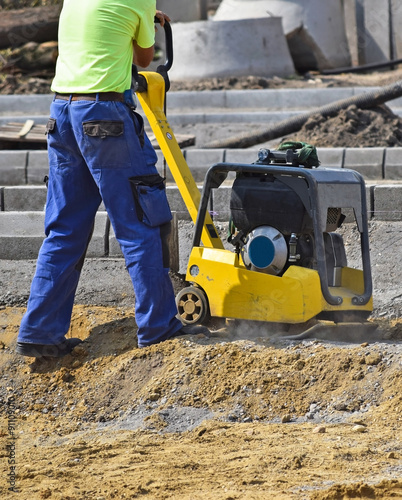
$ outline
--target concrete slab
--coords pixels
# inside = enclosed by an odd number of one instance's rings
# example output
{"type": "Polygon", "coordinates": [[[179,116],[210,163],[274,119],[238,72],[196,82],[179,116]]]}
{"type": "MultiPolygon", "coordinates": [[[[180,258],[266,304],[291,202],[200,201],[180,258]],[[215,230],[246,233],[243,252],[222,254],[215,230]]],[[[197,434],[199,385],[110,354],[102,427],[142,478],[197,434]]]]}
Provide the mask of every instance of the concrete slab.
{"type": "Polygon", "coordinates": [[[368,0],[364,0],[364,43],[363,47],[364,53],[364,59],[366,64],[388,61],[391,57],[390,14],[389,1],[368,0]]]}
{"type": "Polygon", "coordinates": [[[0,168],[0,184],[7,186],[19,185],[26,184],[27,180],[26,179],[26,167],[10,167],[8,168],[0,168]]]}
{"type": "Polygon", "coordinates": [[[0,153],[0,171],[4,168],[17,167],[21,167],[25,168],[27,163],[28,151],[6,150],[2,150],[0,153]]]}
{"type": "Polygon", "coordinates": [[[9,212],[18,211],[43,211],[46,203],[47,191],[45,186],[42,187],[38,186],[20,186],[16,187],[12,187],[4,188],[4,210],[9,212]]]}
{"type": "Polygon", "coordinates": [[[373,215],[374,219],[389,221],[402,220],[402,186],[397,186],[390,184],[385,184],[383,185],[377,185],[373,187],[374,203],[374,210],[373,215]]]}
{"type": "Polygon", "coordinates": [[[26,171],[28,152],[26,151],[12,151],[4,150],[0,152],[0,185],[17,185],[26,183],[26,171]]]}
{"type": "Polygon", "coordinates": [[[230,216],[230,208],[231,186],[222,186],[218,189],[214,189],[212,192],[212,203],[211,208],[213,215],[214,220],[219,221],[228,221],[230,216]]]}
{"type": "Polygon", "coordinates": [[[385,152],[385,148],[347,148],[345,152],[344,164],[344,168],[348,168],[356,171],[363,175],[364,179],[368,180],[383,179],[383,168],[385,152]]]}
{"type": "Polygon", "coordinates": [[[344,164],[344,160],[346,148],[317,148],[317,152],[321,167],[339,168],[343,168],[344,164]]]}
{"type": "Polygon", "coordinates": [[[252,17],[277,16],[282,18],[284,32],[287,38],[290,50],[295,64],[300,71],[311,69],[346,66],[350,65],[350,54],[344,26],[343,13],[341,0],[333,0],[327,3],[320,0],[295,0],[291,2],[284,0],[223,0],[214,17],[215,20],[243,19],[252,17]]]}
{"type": "Polygon", "coordinates": [[[40,212],[1,212],[0,217],[0,259],[10,259],[14,260],[21,259],[32,259],[36,258],[44,237],[44,214],[40,212]]]}
{"type": "MultiPolygon", "coordinates": [[[[18,186],[8,186],[1,188],[3,191],[3,211],[43,211],[45,207],[47,195],[47,190],[45,185],[41,186],[31,185],[18,186]]],[[[102,201],[98,211],[106,211],[102,201]]]]}
{"type": "Polygon", "coordinates": [[[25,95],[0,95],[0,117],[7,115],[22,116],[32,112],[39,115],[48,115],[49,113],[50,106],[53,96],[52,94],[29,94],[25,95]]]}
{"type": "Polygon", "coordinates": [[[363,17],[359,15],[358,8],[359,10],[358,0],[344,0],[344,14],[345,30],[351,57],[351,62],[352,66],[358,66],[362,64],[359,38],[364,31],[364,22],[363,17]]]}
{"type": "Polygon", "coordinates": [[[201,19],[201,0],[174,0],[174,2],[171,0],[157,0],[157,9],[162,11],[168,13],[173,23],[178,22],[186,22],[197,21],[201,19]]]}
{"type": "MultiPolygon", "coordinates": [[[[30,212],[2,212],[0,215],[0,259],[10,259],[14,260],[23,259],[35,259],[45,236],[44,231],[44,212],[32,211],[30,212]]],[[[96,215],[94,232],[87,253],[87,257],[101,257],[105,255],[105,243],[104,239],[105,233],[106,213],[100,212],[96,215]]]]}
{"type": "MultiPolygon", "coordinates": [[[[176,212],[179,219],[182,220],[192,220],[181,195],[177,187],[178,186],[167,186],[166,191],[169,204],[172,212],[176,212]]],[[[201,193],[201,188],[199,188],[199,189],[201,193]]]]}
{"type": "Polygon", "coordinates": [[[353,87],[341,88],[303,89],[302,93],[297,91],[297,89],[275,89],[251,90],[227,91],[226,106],[233,110],[241,108],[250,109],[250,107],[262,110],[283,110],[316,108],[343,99],[353,97],[356,91],[353,87]]]}
{"type": "Polygon", "coordinates": [[[47,151],[45,150],[43,151],[30,151],[28,157],[27,179],[27,183],[30,184],[43,185],[44,178],[48,173],[49,168],[48,165],[48,160],[47,151]]]}
{"type": "Polygon", "coordinates": [[[177,108],[224,108],[228,106],[227,101],[227,96],[233,91],[227,92],[226,90],[218,91],[210,91],[206,90],[201,92],[193,91],[186,91],[168,92],[166,100],[167,106],[167,115],[169,120],[169,110],[177,108]]]}
{"type": "Polygon", "coordinates": [[[248,149],[227,149],[225,152],[225,162],[232,163],[254,163],[258,158],[258,152],[260,148],[250,148],[248,149]]]}
{"type": "Polygon", "coordinates": [[[186,153],[186,160],[189,167],[193,175],[194,179],[197,183],[203,183],[207,170],[214,164],[224,161],[224,150],[222,149],[201,150],[195,149],[189,149],[186,153]]]}
{"type": "Polygon", "coordinates": [[[25,115],[13,115],[11,114],[0,116],[0,126],[4,125],[10,122],[24,123],[28,120],[33,120],[36,124],[40,124],[45,125],[48,121],[50,115],[41,115],[35,114],[35,108],[31,111],[28,109],[25,115]]]}
{"type": "Polygon", "coordinates": [[[399,0],[390,0],[391,14],[390,16],[392,28],[392,59],[398,59],[402,58],[402,33],[400,27],[402,24],[402,2],[399,0]]]}
{"type": "Polygon", "coordinates": [[[256,19],[244,19],[228,21],[202,21],[191,23],[176,23],[172,25],[174,50],[176,62],[169,73],[171,81],[215,77],[252,75],[259,76],[288,76],[296,73],[293,64],[282,28],[282,20],[278,17],[256,19]]]}
{"type": "Polygon", "coordinates": [[[384,171],[384,179],[391,180],[402,180],[402,148],[387,148],[385,152],[384,171]]]}

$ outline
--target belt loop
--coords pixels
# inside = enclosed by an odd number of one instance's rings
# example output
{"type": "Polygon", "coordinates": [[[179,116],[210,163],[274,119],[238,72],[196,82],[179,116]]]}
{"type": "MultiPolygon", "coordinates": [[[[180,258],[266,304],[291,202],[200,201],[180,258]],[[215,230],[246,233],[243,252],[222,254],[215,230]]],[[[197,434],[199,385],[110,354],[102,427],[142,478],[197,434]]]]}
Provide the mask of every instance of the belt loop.
{"type": "Polygon", "coordinates": [[[98,104],[99,100],[99,93],[96,93],[96,101],[98,104]]]}
{"type": "Polygon", "coordinates": [[[70,94],[68,102],[68,104],[71,104],[72,99],[73,95],[71,94],[70,94]]]}

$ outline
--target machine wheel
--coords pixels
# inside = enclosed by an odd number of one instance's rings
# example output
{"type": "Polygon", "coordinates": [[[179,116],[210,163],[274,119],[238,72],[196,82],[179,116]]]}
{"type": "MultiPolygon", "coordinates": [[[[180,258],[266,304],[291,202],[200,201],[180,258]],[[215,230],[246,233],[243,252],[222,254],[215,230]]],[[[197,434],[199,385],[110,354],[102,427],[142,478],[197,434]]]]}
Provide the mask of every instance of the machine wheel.
{"type": "Polygon", "coordinates": [[[185,288],[178,293],[176,297],[176,302],[180,318],[184,324],[193,324],[202,323],[208,315],[208,302],[205,293],[200,289],[193,286],[185,288]]]}

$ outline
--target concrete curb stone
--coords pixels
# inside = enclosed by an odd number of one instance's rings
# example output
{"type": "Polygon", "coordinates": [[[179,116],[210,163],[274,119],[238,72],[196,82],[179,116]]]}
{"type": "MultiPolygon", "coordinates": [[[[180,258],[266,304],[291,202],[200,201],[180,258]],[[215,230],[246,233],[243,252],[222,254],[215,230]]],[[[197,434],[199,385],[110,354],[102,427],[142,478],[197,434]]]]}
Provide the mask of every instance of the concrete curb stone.
{"type": "Polygon", "coordinates": [[[375,219],[386,221],[396,221],[402,219],[402,183],[398,185],[390,184],[377,185],[373,186],[373,214],[375,219]]]}
{"type": "MultiPolygon", "coordinates": [[[[402,179],[402,148],[317,148],[318,155],[322,167],[339,168],[347,168],[355,170],[362,174],[366,180],[379,180],[384,179],[395,180],[402,179]]],[[[42,151],[0,151],[0,186],[31,185],[43,185],[43,180],[48,171],[47,151],[42,151]]],[[[255,163],[260,147],[246,149],[203,149],[191,148],[183,150],[183,154],[192,172],[196,182],[202,183],[209,167],[216,163],[224,162],[243,163],[255,163]]],[[[157,168],[162,175],[164,174],[163,167],[163,156],[161,150],[156,150],[158,158],[157,168]]],[[[174,180],[168,168],[166,174],[168,184],[174,180]]]]}
{"type": "Polygon", "coordinates": [[[345,152],[344,167],[358,171],[366,180],[384,179],[383,169],[385,154],[385,148],[346,148],[345,152]]]}
{"type": "MultiPolygon", "coordinates": [[[[19,259],[35,259],[45,236],[44,231],[44,219],[45,215],[43,211],[31,212],[3,212],[0,217],[0,259],[18,260],[19,259]]],[[[87,253],[87,257],[101,257],[105,255],[105,230],[107,215],[105,212],[99,212],[95,219],[95,225],[93,235],[87,253]]]]}
{"type": "Polygon", "coordinates": [[[391,180],[402,180],[402,147],[397,148],[387,148],[385,152],[384,167],[384,179],[391,180]]]}

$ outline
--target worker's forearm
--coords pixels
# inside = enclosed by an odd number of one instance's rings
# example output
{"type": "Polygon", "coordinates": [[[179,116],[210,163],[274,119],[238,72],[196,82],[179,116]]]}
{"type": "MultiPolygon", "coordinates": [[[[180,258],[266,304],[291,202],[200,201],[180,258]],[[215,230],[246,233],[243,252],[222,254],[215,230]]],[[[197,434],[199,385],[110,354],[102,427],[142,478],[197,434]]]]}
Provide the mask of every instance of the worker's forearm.
{"type": "Polygon", "coordinates": [[[147,68],[153,60],[154,56],[154,46],[145,49],[141,47],[140,48],[136,42],[137,41],[133,41],[133,63],[143,68],[147,68]]]}

